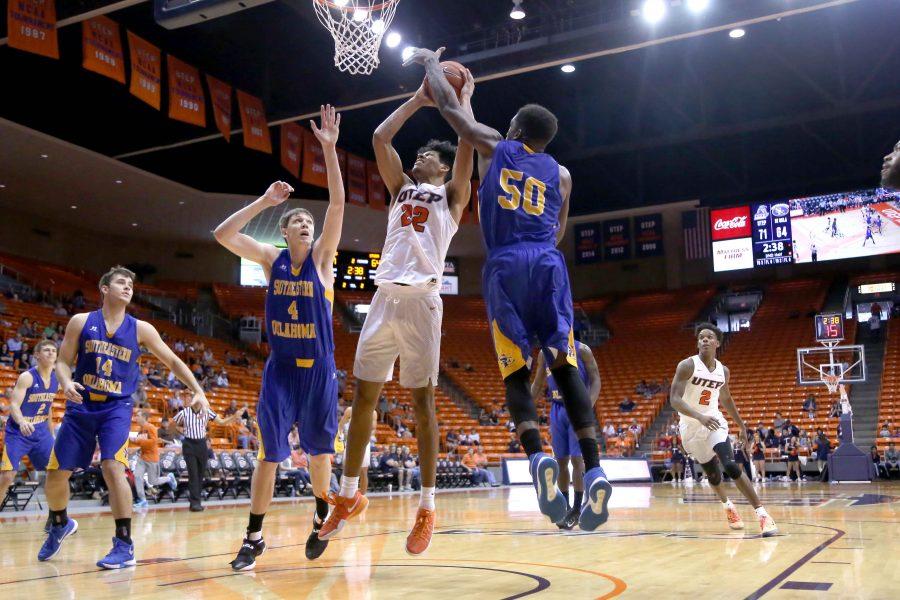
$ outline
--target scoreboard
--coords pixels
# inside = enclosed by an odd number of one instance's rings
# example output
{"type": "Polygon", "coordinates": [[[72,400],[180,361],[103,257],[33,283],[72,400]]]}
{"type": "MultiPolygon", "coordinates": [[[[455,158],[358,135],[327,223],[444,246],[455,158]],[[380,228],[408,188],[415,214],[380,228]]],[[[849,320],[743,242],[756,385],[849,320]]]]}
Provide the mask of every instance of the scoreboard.
{"type": "Polygon", "coordinates": [[[843,316],[839,313],[833,313],[829,314],[817,314],[815,317],[815,333],[817,342],[838,342],[844,339],[844,325],[843,316]]]}
{"type": "Polygon", "coordinates": [[[785,202],[766,204],[752,204],[752,230],[754,267],[764,266],[791,263],[793,259],[790,214],[789,204],[785,202]]]}
{"type": "Polygon", "coordinates": [[[340,289],[367,290],[374,289],[375,274],[380,262],[380,253],[364,253],[344,251],[339,250],[336,254],[333,263],[336,286],[340,289]]]}

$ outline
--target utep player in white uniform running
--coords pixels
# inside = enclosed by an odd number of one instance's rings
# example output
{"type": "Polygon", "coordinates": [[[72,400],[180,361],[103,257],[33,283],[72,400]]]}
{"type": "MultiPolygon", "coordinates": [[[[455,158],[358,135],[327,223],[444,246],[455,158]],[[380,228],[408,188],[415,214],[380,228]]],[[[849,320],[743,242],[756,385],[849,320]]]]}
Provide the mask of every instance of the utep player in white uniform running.
{"type": "Polygon", "coordinates": [[[743,441],[749,439],[746,427],[737,410],[728,386],[730,375],[728,368],[715,358],[723,336],[718,328],[708,323],[700,323],[695,329],[699,353],[679,362],[671,388],[670,401],[673,408],[681,414],[680,434],[685,451],[701,464],[713,488],[723,503],[729,525],[733,529],[743,529],[744,525],[740,515],[728,497],[722,484],[722,470],[730,476],[741,492],[755,509],[763,537],[775,536],[778,531],[774,521],[767,513],[749,479],[739,463],[735,461],[733,449],[728,434],[728,424],[719,409],[720,401],[740,428],[743,441]]]}
{"type": "MultiPolygon", "coordinates": [[[[434,404],[434,387],[438,377],[443,305],[439,294],[447,250],[470,198],[474,153],[472,145],[460,140],[458,151],[448,142],[431,141],[419,150],[412,171],[415,182],[405,175],[400,158],[390,142],[404,123],[420,108],[433,105],[421,86],[415,95],[390,115],[375,131],[373,141],[379,171],[392,196],[385,243],[375,280],[378,287],[359,339],[353,373],[357,380],[357,393],[354,399],[341,486],[334,510],[319,533],[320,539],[328,539],[338,533],[348,521],[363,511],[369,502],[359,489],[359,475],[373,423],[373,412],[384,383],[391,380],[396,359],[400,359],[400,385],[411,389],[416,415],[416,432],[421,469],[422,489],[415,524],[407,539],[406,550],[411,555],[421,555],[430,545],[435,519],[436,466],[439,436],[434,404]]],[[[475,82],[467,71],[462,103],[468,107],[475,82]]]]}

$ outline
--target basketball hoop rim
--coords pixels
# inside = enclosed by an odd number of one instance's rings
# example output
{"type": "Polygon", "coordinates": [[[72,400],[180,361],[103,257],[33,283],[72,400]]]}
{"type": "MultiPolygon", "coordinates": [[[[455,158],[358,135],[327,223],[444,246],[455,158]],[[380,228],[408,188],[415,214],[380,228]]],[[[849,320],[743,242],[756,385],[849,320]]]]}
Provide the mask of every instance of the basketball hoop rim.
{"type": "MultiPolygon", "coordinates": [[[[316,4],[320,4],[339,11],[348,12],[362,7],[356,7],[348,5],[340,6],[329,0],[312,0],[316,4]]],[[[400,0],[387,0],[389,1],[379,3],[371,6],[365,9],[371,13],[399,3],[400,0]]]]}

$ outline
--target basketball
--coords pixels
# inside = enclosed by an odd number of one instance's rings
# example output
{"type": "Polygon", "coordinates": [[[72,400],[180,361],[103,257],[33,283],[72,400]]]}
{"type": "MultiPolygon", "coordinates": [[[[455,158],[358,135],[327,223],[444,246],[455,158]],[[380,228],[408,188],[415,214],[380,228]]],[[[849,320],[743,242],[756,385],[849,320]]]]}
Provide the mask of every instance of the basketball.
{"type": "MultiPolygon", "coordinates": [[[[465,83],[465,67],[460,63],[453,61],[442,61],[440,64],[446,79],[455,90],[457,98],[461,100],[462,89],[465,83]]],[[[431,91],[427,78],[425,78],[424,83],[425,92],[428,98],[432,100],[431,91]]]]}

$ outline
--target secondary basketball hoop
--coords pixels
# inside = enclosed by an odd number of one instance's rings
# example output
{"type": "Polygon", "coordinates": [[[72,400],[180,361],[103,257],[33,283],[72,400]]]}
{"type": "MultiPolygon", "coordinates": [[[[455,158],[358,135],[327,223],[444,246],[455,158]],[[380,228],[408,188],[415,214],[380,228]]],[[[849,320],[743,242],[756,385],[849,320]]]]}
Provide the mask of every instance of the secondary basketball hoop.
{"type": "Polygon", "coordinates": [[[369,74],[378,67],[380,60],[378,54],[383,36],[391,25],[399,0],[389,0],[382,2],[375,2],[371,0],[312,0],[318,20],[327,28],[335,42],[334,64],[339,70],[355,74],[369,74]]]}
{"type": "Polygon", "coordinates": [[[839,345],[844,338],[844,324],[843,317],[840,313],[816,314],[815,323],[816,341],[822,345],[817,347],[797,348],[798,384],[803,385],[825,385],[830,393],[837,393],[840,389],[843,396],[846,392],[842,384],[862,382],[866,381],[865,348],[861,345],[839,345]]]}

